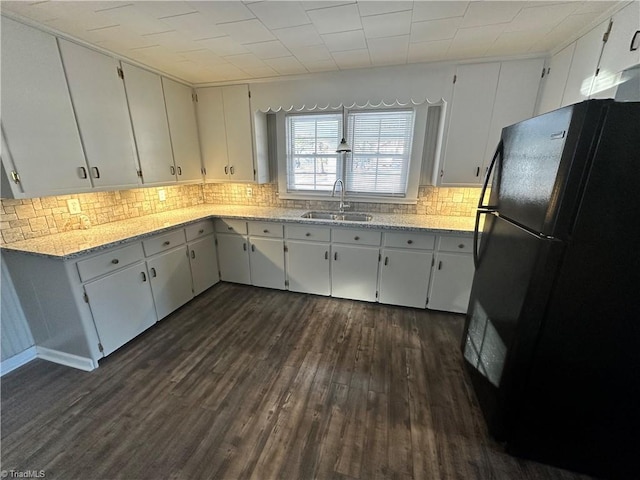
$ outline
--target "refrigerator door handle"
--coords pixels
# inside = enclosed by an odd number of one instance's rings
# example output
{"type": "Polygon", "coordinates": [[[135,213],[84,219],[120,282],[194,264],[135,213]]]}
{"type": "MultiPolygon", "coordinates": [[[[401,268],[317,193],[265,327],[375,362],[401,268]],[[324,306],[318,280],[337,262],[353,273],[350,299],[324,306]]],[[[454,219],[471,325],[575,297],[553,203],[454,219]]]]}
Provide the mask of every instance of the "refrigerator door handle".
{"type": "Polygon", "coordinates": [[[481,193],[478,204],[478,209],[492,209],[496,208],[487,205],[483,205],[485,194],[488,187],[489,180],[498,158],[499,156],[501,159],[503,152],[503,143],[502,138],[498,145],[494,154],[491,162],[486,172],[484,180],[481,191],[481,193]]]}
{"type": "Polygon", "coordinates": [[[478,245],[479,243],[479,232],[480,216],[484,214],[489,214],[494,213],[490,210],[478,209],[476,213],[476,218],[474,230],[473,241],[473,257],[474,265],[475,269],[478,269],[479,263],[478,245]]]}

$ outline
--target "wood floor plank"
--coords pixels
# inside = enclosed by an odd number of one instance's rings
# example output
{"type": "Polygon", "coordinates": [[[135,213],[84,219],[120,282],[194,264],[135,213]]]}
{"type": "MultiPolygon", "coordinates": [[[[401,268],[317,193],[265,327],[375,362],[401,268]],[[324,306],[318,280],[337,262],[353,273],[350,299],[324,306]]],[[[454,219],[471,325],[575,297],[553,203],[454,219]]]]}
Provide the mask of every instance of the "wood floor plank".
{"type": "Polygon", "coordinates": [[[473,391],[465,375],[459,349],[464,316],[221,283],[202,294],[100,362],[100,369],[87,373],[37,359],[1,378],[1,452],[3,470],[45,470],[47,479],[145,480],[154,479],[340,479],[347,480],[431,478],[437,480],[495,479],[544,480],[585,480],[589,477],[509,456],[488,434],[473,391]]]}

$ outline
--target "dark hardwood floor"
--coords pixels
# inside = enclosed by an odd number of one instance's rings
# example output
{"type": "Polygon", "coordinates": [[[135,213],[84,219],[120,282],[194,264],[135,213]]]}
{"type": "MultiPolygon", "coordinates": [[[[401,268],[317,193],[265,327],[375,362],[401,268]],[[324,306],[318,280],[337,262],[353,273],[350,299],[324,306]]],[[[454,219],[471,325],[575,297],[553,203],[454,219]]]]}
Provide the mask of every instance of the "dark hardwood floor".
{"type": "Polygon", "coordinates": [[[464,318],[459,316],[220,283],[101,362],[98,369],[89,373],[38,360],[32,362],[2,378],[2,470],[45,470],[46,479],[237,479],[374,479],[584,479],[588,477],[508,456],[488,436],[470,385],[465,379],[458,347],[464,318]]]}

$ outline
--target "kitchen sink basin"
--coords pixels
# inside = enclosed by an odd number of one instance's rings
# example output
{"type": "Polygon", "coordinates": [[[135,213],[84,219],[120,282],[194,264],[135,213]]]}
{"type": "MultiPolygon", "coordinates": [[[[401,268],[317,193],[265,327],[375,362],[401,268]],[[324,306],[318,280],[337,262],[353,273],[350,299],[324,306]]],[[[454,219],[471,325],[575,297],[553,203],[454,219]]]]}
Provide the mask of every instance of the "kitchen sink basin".
{"type": "Polygon", "coordinates": [[[310,211],[302,215],[303,218],[313,219],[328,220],[344,221],[363,222],[367,222],[372,220],[372,216],[366,213],[348,212],[340,213],[342,212],[314,211],[310,211]]]}

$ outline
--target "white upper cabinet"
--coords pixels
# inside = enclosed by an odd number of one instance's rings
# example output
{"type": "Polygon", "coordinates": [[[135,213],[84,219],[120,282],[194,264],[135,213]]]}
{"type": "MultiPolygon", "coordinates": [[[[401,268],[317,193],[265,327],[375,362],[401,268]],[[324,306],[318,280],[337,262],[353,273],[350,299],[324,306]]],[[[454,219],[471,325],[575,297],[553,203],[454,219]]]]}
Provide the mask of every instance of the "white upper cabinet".
{"type": "Polygon", "coordinates": [[[268,181],[267,171],[266,142],[260,140],[265,139],[266,122],[259,121],[255,125],[250,103],[248,85],[234,85],[232,86],[203,88],[197,90],[197,114],[204,168],[206,181],[217,182],[263,182],[268,181]],[[261,130],[256,133],[256,127],[261,130]]]}
{"type": "Polygon", "coordinates": [[[613,74],[635,65],[640,64],[640,2],[634,1],[618,12],[613,16],[611,30],[604,47],[599,65],[600,72],[613,74]]]}
{"type": "Polygon", "coordinates": [[[159,75],[123,62],[122,66],[129,107],[142,174],[143,184],[148,185],[172,183],[176,181],[176,170],[172,153],[171,143],[161,79],[159,75]]]}
{"type": "Polygon", "coordinates": [[[119,62],[113,58],[65,40],[59,38],[59,45],[75,112],[89,168],[89,175],[94,186],[104,188],[133,188],[138,186],[138,167],[123,81],[118,74],[119,62]]]}
{"type": "Polygon", "coordinates": [[[541,59],[464,65],[457,67],[444,153],[438,168],[434,172],[434,183],[441,186],[477,186],[482,183],[486,167],[492,156],[499,139],[502,128],[513,123],[529,118],[533,115],[543,64],[541,59]]]}
{"type": "Polygon", "coordinates": [[[575,41],[553,56],[550,61],[541,89],[542,91],[536,113],[541,114],[557,109],[561,106],[568,75],[576,45],[575,41]]]}
{"type": "Polygon", "coordinates": [[[178,182],[193,182],[202,180],[202,169],[193,93],[190,87],[163,77],[162,81],[174,160],[178,182]]]}
{"type": "Polygon", "coordinates": [[[55,37],[2,16],[1,22],[2,44],[1,69],[2,126],[4,137],[2,157],[5,180],[9,180],[11,191],[3,190],[2,196],[27,197],[54,195],[91,190],[91,184],[61,60],[55,37]]]}
{"type": "Polygon", "coordinates": [[[561,106],[571,105],[588,99],[591,94],[593,81],[598,67],[598,61],[600,57],[603,45],[603,37],[608,27],[608,22],[604,22],[576,41],[575,48],[565,87],[561,106]]]}

